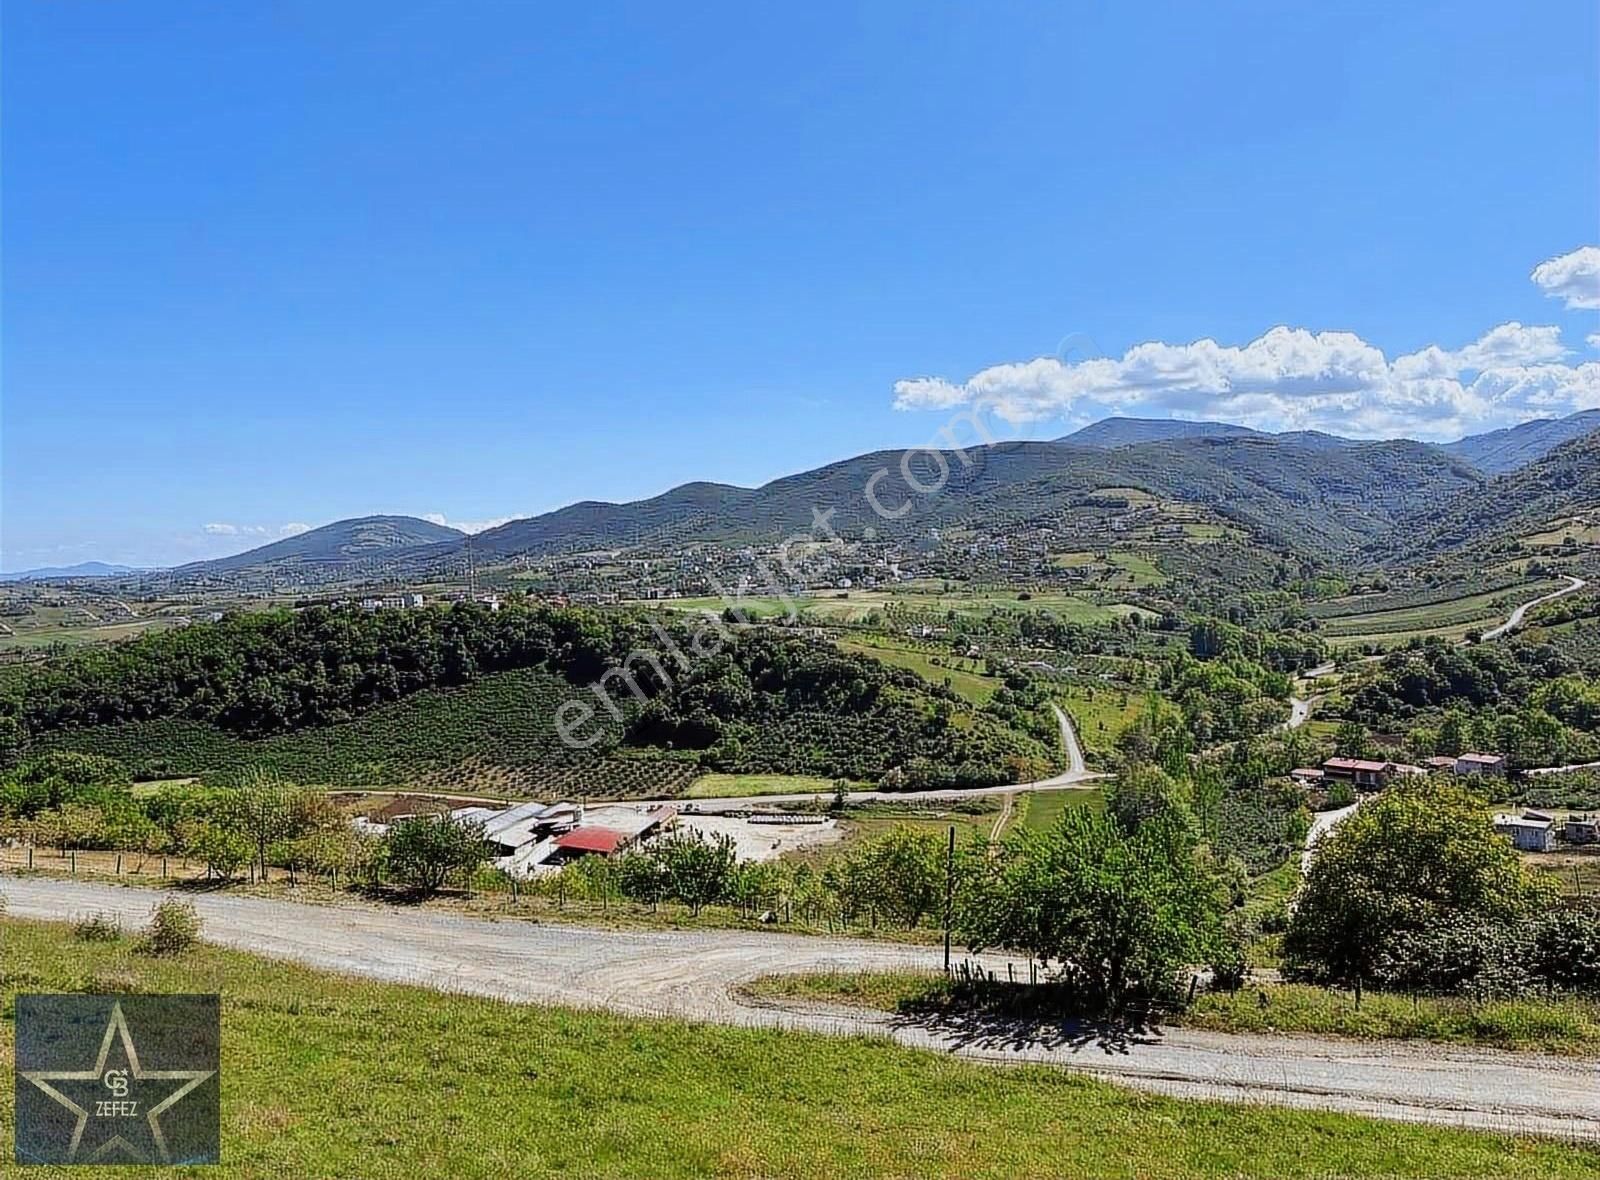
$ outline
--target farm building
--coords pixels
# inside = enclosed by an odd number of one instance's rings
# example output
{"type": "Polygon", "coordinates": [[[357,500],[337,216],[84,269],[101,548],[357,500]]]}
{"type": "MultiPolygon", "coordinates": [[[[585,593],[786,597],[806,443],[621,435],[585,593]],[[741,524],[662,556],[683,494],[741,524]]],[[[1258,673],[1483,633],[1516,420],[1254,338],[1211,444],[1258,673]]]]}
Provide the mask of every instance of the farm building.
{"type": "Polygon", "coordinates": [[[1456,758],[1455,773],[1464,775],[1477,774],[1504,775],[1506,771],[1506,760],[1503,755],[1487,753],[1465,753],[1456,758]]]}
{"type": "Polygon", "coordinates": [[[1545,852],[1551,849],[1553,838],[1553,823],[1547,819],[1536,819],[1510,814],[1497,814],[1492,822],[1496,833],[1511,839],[1514,846],[1520,851],[1545,852]]]}
{"type": "Polygon", "coordinates": [[[1395,770],[1391,763],[1384,761],[1335,757],[1324,761],[1322,768],[1325,779],[1342,780],[1350,783],[1358,788],[1372,790],[1385,788],[1395,770]]]}
{"type": "Polygon", "coordinates": [[[1569,816],[1563,830],[1563,838],[1569,845],[1588,845],[1600,843],[1600,819],[1590,816],[1569,816]]]}
{"type": "Polygon", "coordinates": [[[1296,768],[1289,772],[1291,779],[1299,785],[1307,787],[1315,787],[1323,785],[1325,774],[1323,770],[1315,768],[1296,768]]]}
{"type": "Polygon", "coordinates": [[[1423,765],[1430,773],[1455,773],[1456,757],[1443,755],[1426,758],[1423,765]]]}

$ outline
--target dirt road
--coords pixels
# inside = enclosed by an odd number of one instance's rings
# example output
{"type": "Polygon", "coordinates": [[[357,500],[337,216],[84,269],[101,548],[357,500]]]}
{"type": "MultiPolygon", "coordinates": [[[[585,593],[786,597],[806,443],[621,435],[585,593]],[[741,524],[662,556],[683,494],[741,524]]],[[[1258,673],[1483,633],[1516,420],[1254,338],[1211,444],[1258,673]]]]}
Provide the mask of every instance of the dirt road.
{"type": "MultiPolygon", "coordinates": [[[[611,931],[463,918],[414,910],[316,907],[263,899],[202,894],[194,897],[208,939],[224,945],[354,975],[513,1000],[735,1024],[786,1027],[830,1034],[881,1034],[904,1044],[994,1062],[1036,1062],[1103,1075],[1131,1086],[1168,1094],[1338,1110],[1387,1118],[1600,1139],[1600,1062],[1294,1037],[1235,1036],[1180,1030],[1109,1044],[1093,1038],[1077,1041],[1015,1027],[941,1027],[890,1016],[819,1007],[798,1009],[754,1006],[736,998],[735,985],[757,975],[783,971],[935,968],[938,949],[743,931],[663,932],[611,931]]],[[[97,911],[115,912],[130,926],[143,921],[157,896],[152,891],[61,880],[4,878],[0,884],[14,916],[60,920],[97,911]]]]}

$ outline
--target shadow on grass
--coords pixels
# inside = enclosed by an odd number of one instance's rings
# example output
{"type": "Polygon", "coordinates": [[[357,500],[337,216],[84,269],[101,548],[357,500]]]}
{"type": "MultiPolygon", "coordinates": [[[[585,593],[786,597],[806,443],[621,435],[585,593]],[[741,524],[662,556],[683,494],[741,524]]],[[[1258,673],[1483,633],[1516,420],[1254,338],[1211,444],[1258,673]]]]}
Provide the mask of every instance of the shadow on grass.
{"type": "Polygon", "coordinates": [[[972,983],[953,982],[922,997],[902,1001],[890,1023],[895,1028],[919,1028],[936,1034],[954,1048],[1017,1052],[1063,1049],[1078,1050],[1097,1048],[1108,1055],[1126,1055],[1139,1045],[1158,1043],[1161,1034],[1152,1011],[1146,1005],[1111,1013],[1089,1005],[1068,990],[1049,984],[972,983]]]}

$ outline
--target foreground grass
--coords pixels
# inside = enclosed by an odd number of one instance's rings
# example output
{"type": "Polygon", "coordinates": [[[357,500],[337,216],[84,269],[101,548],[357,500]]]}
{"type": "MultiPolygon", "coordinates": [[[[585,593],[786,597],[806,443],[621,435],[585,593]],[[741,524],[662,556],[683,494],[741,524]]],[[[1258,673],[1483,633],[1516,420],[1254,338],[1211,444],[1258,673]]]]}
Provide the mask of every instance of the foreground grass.
{"type": "MultiPolygon", "coordinates": [[[[0,1060],[12,1055],[15,994],[21,991],[217,991],[223,996],[223,1163],[214,1174],[226,1177],[699,1177],[1410,1176],[1577,1177],[1600,1170],[1600,1150],[1381,1122],[1330,1114],[1169,1100],[1042,1068],[996,1069],[870,1040],[712,1027],[520,1006],[343,978],[206,946],[175,962],[143,958],[127,943],[78,943],[62,925],[0,922],[4,984],[0,1060]]],[[[9,1123],[13,1096],[0,1090],[0,1123],[9,1123]]],[[[68,1170],[40,1167],[31,1176],[67,1176],[68,1170]]],[[[145,1175],[146,1171],[107,1169],[99,1175],[145,1175]]]]}
{"type": "MultiPolygon", "coordinates": [[[[1367,1039],[1397,1039],[1582,1056],[1600,1056],[1600,1003],[1576,1000],[1549,1001],[1534,999],[1484,1002],[1366,993],[1358,1010],[1350,994],[1304,985],[1278,984],[1230,993],[1203,994],[1188,1012],[1173,1015],[1168,1024],[1232,1033],[1292,1033],[1367,1039]]],[[[768,976],[752,981],[744,990],[757,999],[841,1004],[893,1012],[954,1003],[951,984],[940,973],[910,972],[837,972],[768,976]]],[[[1027,994],[1025,987],[999,989],[996,996],[1020,999],[1027,994]]]]}
{"type": "Polygon", "coordinates": [[[1249,987],[1233,995],[1219,993],[1202,996],[1180,1022],[1188,1026],[1232,1032],[1295,1032],[1372,1039],[1402,1039],[1578,1055],[1600,1055],[1600,1004],[1576,1000],[1550,1001],[1538,999],[1475,1002],[1465,1000],[1366,993],[1358,1010],[1351,994],[1307,985],[1284,984],[1258,989],[1249,987]]]}

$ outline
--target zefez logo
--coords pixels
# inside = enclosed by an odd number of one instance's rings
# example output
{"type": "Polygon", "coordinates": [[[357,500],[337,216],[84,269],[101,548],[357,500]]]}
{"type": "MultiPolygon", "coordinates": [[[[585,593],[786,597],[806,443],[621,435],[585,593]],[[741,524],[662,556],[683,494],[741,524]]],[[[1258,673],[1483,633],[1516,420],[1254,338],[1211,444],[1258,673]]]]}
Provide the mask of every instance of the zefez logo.
{"type": "Polygon", "coordinates": [[[220,1002],[215,995],[142,996],[23,995],[16,999],[16,1161],[21,1164],[124,1163],[201,1164],[218,1161],[220,1110],[220,1002]]]}

